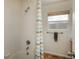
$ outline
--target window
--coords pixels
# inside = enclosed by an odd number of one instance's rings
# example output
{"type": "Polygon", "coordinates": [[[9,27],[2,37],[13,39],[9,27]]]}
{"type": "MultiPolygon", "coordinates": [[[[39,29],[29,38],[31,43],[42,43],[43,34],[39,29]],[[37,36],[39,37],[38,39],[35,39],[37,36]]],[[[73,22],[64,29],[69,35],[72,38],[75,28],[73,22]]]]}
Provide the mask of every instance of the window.
{"type": "Polygon", "coordinates": [[[54,15],[48,16],[48,28],[51,29],[66,29],[68,26],[67,27],[69,18],[68,14],[64,14],[62,15],[54,15]]]}
{"type": "Polygon", "coordinates": [[[60,15],[52,16],[48,16],[48,21],[68,21],[68,14],[64,14],[66,15],[60,15]]]}

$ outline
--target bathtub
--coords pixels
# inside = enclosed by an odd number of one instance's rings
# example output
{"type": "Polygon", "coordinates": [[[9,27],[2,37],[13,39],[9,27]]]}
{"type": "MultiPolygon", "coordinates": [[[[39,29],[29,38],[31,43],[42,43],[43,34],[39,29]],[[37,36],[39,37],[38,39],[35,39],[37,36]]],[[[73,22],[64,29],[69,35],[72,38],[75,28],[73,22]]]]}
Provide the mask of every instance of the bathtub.
{"type": "Polygon", "coordinates": [[[26,55],[25,51],[20,51],[18,52],[17,52],[13,54],[8,54],[4,56],[4,59],[34,59],[35,56],[34,53],[29,54],[31,55],[26,55]]]}

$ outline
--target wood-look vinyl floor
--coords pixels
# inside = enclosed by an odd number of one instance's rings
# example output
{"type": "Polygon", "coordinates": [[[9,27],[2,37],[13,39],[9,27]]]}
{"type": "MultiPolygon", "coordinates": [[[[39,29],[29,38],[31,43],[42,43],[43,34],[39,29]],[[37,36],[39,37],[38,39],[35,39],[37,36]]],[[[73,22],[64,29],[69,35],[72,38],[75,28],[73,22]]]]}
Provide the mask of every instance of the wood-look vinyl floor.
{"type": "Polygon", "coordinates": [[[44,59],[72,59],[70,58],[69,58],[58,56],[47,53],[44,53],[44,59]]]}

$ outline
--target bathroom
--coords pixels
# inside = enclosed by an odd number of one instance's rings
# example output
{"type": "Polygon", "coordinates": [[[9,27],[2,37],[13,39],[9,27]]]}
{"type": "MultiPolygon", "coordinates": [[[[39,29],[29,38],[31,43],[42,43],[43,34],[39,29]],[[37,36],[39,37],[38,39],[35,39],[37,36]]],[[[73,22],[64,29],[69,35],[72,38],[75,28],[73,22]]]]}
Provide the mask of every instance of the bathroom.
{"type": "Polygon", "coordinates": [[[4,32],[5,32],[4,35],[4,58],[7,59],[74,59],[73,55],[74,55],[75,48],[74,43],[75,45],[74,40],[75,42],[74,35],[74,20],[72,16],[74,11],[72,6],[73,2],[72,0],[5,0],[4,3],[4,19],[5,17],[4,24],[4,29],[5,27],[4,32]],[[50,15],[54,15],[52,16],[59,15],[68,15],[68,19],[67,17],[66,22],[64,20],[64,23],[60,22],[59,25],[65,24],[63,25],[65,26],[58,26],[58,27],[54,25],[51,25],[55,27],[52,27],[50,28],[49,19],[50,15]],[[36,31],[38,31],[36,27],[37,27],[38,21],[37,22],[38,17],[40,16],[42,19],[41,18],[40,28],[41,26],[43,30],[42,34],[43,33],[42,35],[37,37],[38,32],[36,31]],[[39,38],[41,38],[42,36],[42,38],[41,42],[42,41],[41,45],[43,45],[40,49],[38,46],[38,49],[36,47],[39,45],[35,43],[40,43],[39,38]],[[42,49],[43,55],[42,53],[43,58],[38,57],[42,55],[37,56],[41,51],[40,52],[37,50],[41,49],[42,49]],[[41,8],[36,8],[39,7],[38,3],[36,2],[41,2],[39,3],[41,8]],[[36,12],[40,10],[37,9],[40,9],[41,13],[36,12]],[[49,56],[51,55],[56,55],[53,57],[49,56]],[[36,15],[39,14],[41,14],[41,17],[40,15],[38,16],[36,15]],[[69,54],[70,56],[67,55],[69,54]],[[42,26],[41,24],[42,22],[42,26]],[[73,50],[73,54],[72,52],[73,50]],[[63,57],[65,58],[62,58],[63,57]]]}

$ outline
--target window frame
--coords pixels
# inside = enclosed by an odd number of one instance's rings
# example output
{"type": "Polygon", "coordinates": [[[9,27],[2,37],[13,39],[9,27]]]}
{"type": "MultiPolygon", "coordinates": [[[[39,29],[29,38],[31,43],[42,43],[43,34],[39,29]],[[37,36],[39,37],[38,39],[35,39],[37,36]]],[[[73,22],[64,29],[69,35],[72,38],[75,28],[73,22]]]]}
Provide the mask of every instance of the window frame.
{"type": "MultiPolygon", "coordinates": [[[[54,12],[50,12],[48,13],[48,17],[51,16],[62,15],[68,14],[68,21],[66,21],[69,25],[69,17],[70,11],[68,10],[66,11],[62,11],[54,12]]],[[[48,30],[58,30],[56,29],[61,30],[68,29],[68,25],[67,24],[67,28],[60,29],[62,28],[52,29],[54,28],[50,29],[49,27],[48,18],[47,20],[48,26],[48,30]]],[[[59,21],[58,20],[58,22],[59,22],[59,21]]]]}

